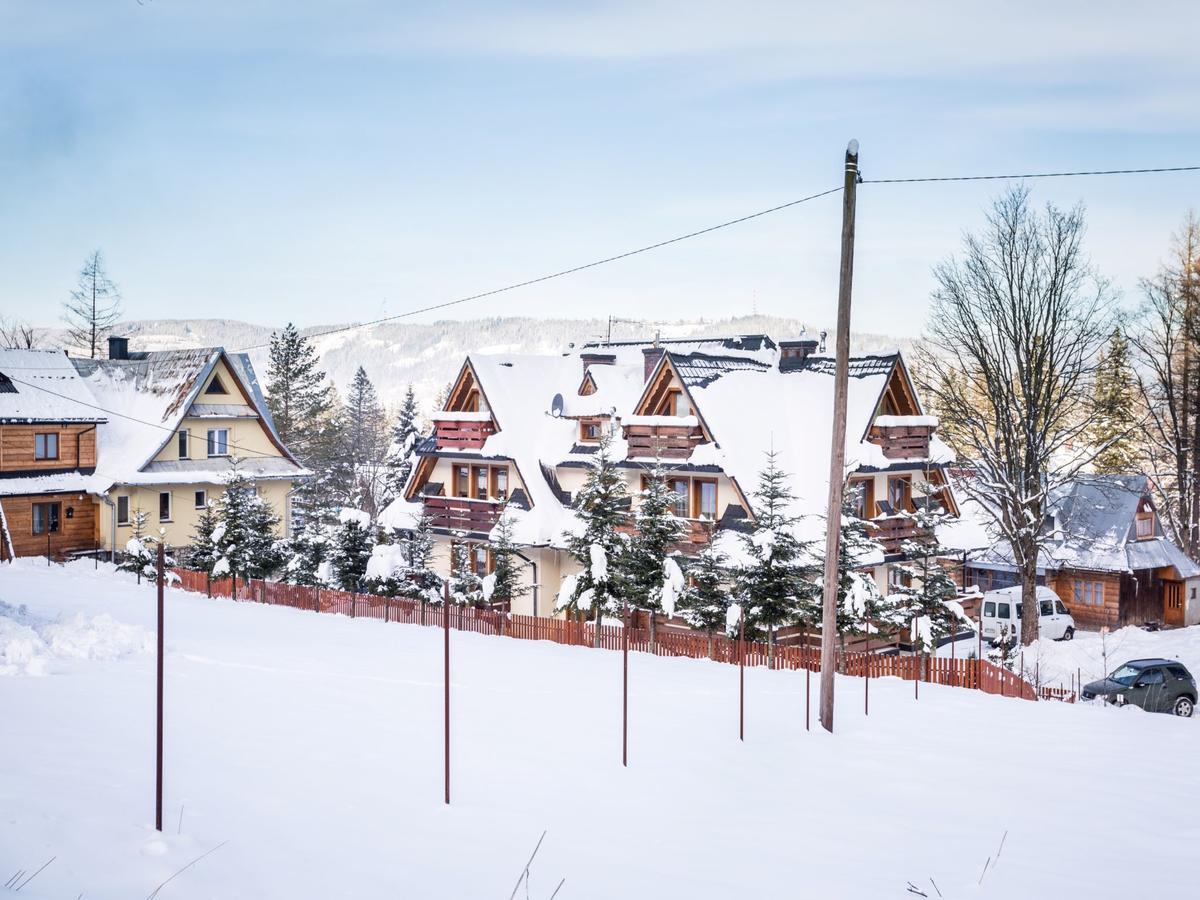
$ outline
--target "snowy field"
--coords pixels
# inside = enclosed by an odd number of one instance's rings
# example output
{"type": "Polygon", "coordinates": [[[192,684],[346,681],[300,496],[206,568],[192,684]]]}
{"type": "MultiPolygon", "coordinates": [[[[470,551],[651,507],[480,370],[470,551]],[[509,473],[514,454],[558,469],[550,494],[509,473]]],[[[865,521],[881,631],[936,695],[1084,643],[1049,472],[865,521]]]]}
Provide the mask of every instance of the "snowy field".
{"type": "MultiPolygon", "coordinates": [[[[872,681],[870,719],[863,717],[861,680],[838,679],[838,733],[804,732],[804,674],[747,670],[747,741],[736,740],[737,669],[712,663],[631,655],[631,762],[620,767],[620,654],[453,633],[454,804],[442,805],[441,636],[439,631],[168,593],[165,835],[153,833],[154,588],[84,563],[63,569],[25,560],[0,570],[0,880],[56,859],[19,894],[21,900],[139,899],[198,856],[213,851],[160,890],[159,898],[508,898],[542,831],[547,833],[531,869],[528,897],[557,899],[670,897],[909,898],[908,881],[933,898],[1129,898],[1187,895],[1200,828],[1200,726],[1195,722],[1125,710],[1020,701],[925,685],[914,702],[911,682],[872,681]]],[[[1091,638],[1063,651],[1081,653],[1091,638]]]]}

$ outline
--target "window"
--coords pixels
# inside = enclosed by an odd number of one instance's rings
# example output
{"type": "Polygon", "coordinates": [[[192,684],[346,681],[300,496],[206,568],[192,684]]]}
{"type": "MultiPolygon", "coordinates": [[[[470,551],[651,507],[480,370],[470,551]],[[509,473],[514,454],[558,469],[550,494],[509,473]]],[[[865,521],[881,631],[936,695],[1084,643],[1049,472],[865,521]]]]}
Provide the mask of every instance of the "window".
{"type": "Polygon", "coordinates": [[[987,601],[984,605],[983,615],[992,619],[996,614],[995,603],[992,601],[987,601]]]}
{"type": "Polygon", "coordinates": [[[184,460],[189,458],[189,435],[187,431],[180,431],[177,436],[178,444],[178,458],[184,460]]]}
{"type": "Polygon", "coordinates": [[[998,618],[1003,619],[1010,619],[1010,604],[1006,603],[998,603],[998,618]]]}
{"type": "Polygon", "coordinates": [[[1167,670],[1173,678],[1180,680],[1187,680],[1189,677],[1187,670],[1181,666],[1170,666],[1167,670]]]}
{"type": "Polygon", "coordinates": [[[1145,515],[1139,513],[1136,519],[1136,536],[1139,540],[1151,538],[1154,534],[1154,527],[1153,514],[1145,515]]]}
{"type": "Polygon", "coordinates": [[[466,498],[470,496],[470,466],[454,466],[454,496],[466,498]]]}
{"type": "Polygon", "coordinates": [[[602,426],[600,420],[581,420],[580,425],[580,441],[587,443],[599,443],[602,437],[602,426]]]}
{"type": "Polygon", "coordinates": [[[888,501],[894,512],[909,510],[911,505],[911,483],[908,477],[890,477],[888,481],[888,501]]]}
{"type": "Polygon", "coordinates": [[[58,532],[60,525],[60,519],[61,503],[33,503],[32,508],[32,533],[36,535],[58,532]]]}
{"type": "Polygon", "coordinates": [[[1137,684],[1146,686],[1164,684],[1164,672],[1160,669],[1156,668],[1144,671],[1138,680],[1137,684]]]}
{"type": "Polygon", "coordinates": [[[489,553],[486,545],[479,544],[472,547],[472,567],[475,574],[481,577],[485,577],[488,573],[489,569],[489,553]]]}
{"type": "Polygon", "coordinates": [[[860,519],[865,520],[874,518],[876,513],[874,499],[874,479],[857,479],[850,482],[853,501],[853,508],[855,516],[860,519]]]}
{"type": "Polygon", "coordinates": [[[226,394],[228,393],[218,375],[214,375],[212,379],[205,390],[205,394],[226,394]]]}
{"type": "Polygon", "coordinates": [[[1054,611],[1053,602],[1048,600],[1039,601],[1039,615],[1048,617],[1054,615],[1054,611]]]}
{"type": "Polygon", "coordinates": [[[690,511],[689,504],[690,484],[687,478],[674,478],[668,480],[673,496],[672,510],[675,515],[682,518],[688,518],[690,511]]]}
{"type": "Polygon", "coordinates": [[[37,433],[35,436],[35,449],[34,454],[36,460],[55,460],[59,458],[59,435],[56,433],[37,433]]]}
{"type": "Polygon", "coordinates": [[[1078,604],[1099,606],[1104,604],[1104,582],[1092,582],[1076,580],[1073,584],[1073,593],[1074,601],[1078,604]]]}
{"type": "Polygon", "coordinates": [[[1060,600],[1056,600],[1054,603],[1055,610],[1058,615],[1069,615],[1068,611],[1065,606],[1060,600]]]}
{"type": "Polygon", "coordinates": [[[228,429],[222,428],[217,429],[209,429],[207,432],[207,455],[210,457],[228,456],[228,429]]]}
{"type": "Polygon", "coordinates": [[[158,515],[160,521],[171,521],[171,502],[172,496],[170,492],[159,492],[158,515]]]}
{"type": "Polygon", "coordinates": [[[494,484],[493,495],[497,500],[506,501],[508,498],[508,475],[507,468],[497,467],[492,470],[494,484]]]}
{"type": "Polygon", "coordinates": [[[204,509],[207,505],[207,497],[206,490],[196,490],[194,493],[194,507],[197,509],[204,509]]]}
{"type": "Polygon", "coordinates": [[[717,515],[717,482],[710,480],[695,479],[693,483],[695,487],[695,518],[704,519],[715,522],[717,515]]]}
{"type": "Polygon", "coordinates": [[[489,471],[487,466],[478,466],[473,468],[474,480],[474,493],[473,495],[475,499],[487,499],[489,494],[489,471]]]}
{"type": "Polygon", "coordinates": [[[130,498],[127,496],[120,496],[117,498],[116,511],[117,520],[118,524],[128,524],[130,520],[130,506],[129,502],[130,498]]]}

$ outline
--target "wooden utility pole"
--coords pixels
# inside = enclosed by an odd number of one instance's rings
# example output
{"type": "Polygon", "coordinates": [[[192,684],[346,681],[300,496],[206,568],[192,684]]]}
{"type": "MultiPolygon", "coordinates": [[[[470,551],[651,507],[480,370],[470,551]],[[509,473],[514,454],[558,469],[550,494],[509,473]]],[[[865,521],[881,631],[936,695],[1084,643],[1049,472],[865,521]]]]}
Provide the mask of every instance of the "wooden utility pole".
{"type": "Polygon", "coordinates": [[[824,578],[819,716],[821,724],[827,731],[833,731],[835,665],[836,661],[836,610],[838,579],[838,559],[844,475],[851,298],[855,225],[855,204],[858,175],[858,142],[851,139],[845,155],[842,238],[836,340],[833,425],[831,439],[824,578]]]}
{"type": "Polygon", "coordinates": [[[446,805],[450,805],[450,597],[449,577],[444,586],[443,619],[444,653],[444,801],[446,805]]]}

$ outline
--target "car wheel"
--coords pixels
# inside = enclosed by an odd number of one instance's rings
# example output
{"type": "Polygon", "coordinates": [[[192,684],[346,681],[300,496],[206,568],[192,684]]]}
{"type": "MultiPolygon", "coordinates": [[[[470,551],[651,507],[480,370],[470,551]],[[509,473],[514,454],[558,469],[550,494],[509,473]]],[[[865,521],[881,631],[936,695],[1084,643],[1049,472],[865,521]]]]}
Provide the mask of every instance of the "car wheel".
{"type": "Polygon", "coordinates": [[[1068,627],[1062,636],[1061,640],[1065,641],[1069,641],[1073,639],[1074,631],[1074,627],[1068,627]]]}
{"type": "Polygon", "coordinates": [[[1189,696],[1181,696],[1176,701],[1172,709],[1173,713],[1177,716],[1184,717],[1192,717],[1194,710],[1194,701],[1189,696]]]}

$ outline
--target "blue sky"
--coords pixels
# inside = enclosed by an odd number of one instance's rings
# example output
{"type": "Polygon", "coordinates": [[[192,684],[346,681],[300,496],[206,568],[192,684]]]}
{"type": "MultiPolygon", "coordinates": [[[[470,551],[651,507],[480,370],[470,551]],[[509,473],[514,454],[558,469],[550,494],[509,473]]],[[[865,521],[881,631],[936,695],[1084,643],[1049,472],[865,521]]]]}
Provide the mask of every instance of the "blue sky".
{"type": "MultiPolygon", "coordinates": [[[[1200,69],[1193,56],[1200,6],[1166,1],[1149,10],[1127,2],[854,4],[655,2],[409,4],[345,0],[336,3],[95,0],[47,3],[0,0],[0,313],[52,325],[84,256],[99,246],[124,294],[127,317],[232,317],[265,324],[314,324],[372,318],[484,290],[648,243],[836,185],[847,138],[859,138],[866,178],[1200,163],[1200,69]]],[[[840,200],[833,196],[668,249],[452,312],[452,316],[611,314],[665,319],[763,312],[829,324],[836,296],[840,200]]],[[[854,326],[863,331],[916,335],[924,321],[934,264],[954,251],[1002,184],[861,187],[854,326]]],[[[1129,303],[1164,256],[1169,236],[1200,196],[1200,173],[1036,182],[1035,199],[1088,206],[1090,253],[1129,303]]]]}

